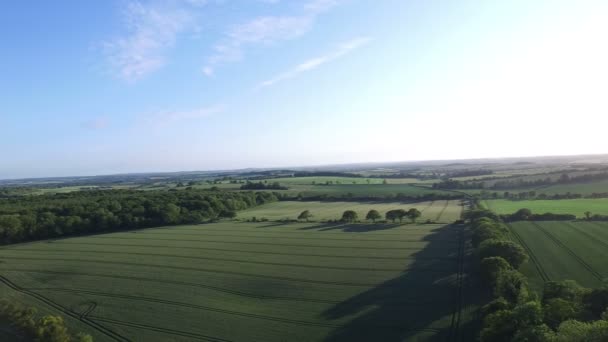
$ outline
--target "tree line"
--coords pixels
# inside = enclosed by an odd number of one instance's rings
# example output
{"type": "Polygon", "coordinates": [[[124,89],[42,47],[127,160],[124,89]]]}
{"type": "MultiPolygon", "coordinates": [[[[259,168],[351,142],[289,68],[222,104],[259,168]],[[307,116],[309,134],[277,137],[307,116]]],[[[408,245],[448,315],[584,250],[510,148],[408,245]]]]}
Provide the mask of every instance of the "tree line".
{"type": "Polygon", "coordinates": [[[466,212],[465,217],[470,223],[472,230],[472,243],[476,250],[475,254],[479,259],[479,271],[484,285],[492,291],[492,300],[482,307],[483,326],[478,339],[482,342],[498,341],[571,342],[608,341],[608,287],[593,289],[583,288],[573,281],[550,281],[545,283],[541,299],[529,289],[527,278],[517,270],[529,258],[522,246],[510,240],[508,236],[508,229],[496,214],[484,209],[474,209],[466,212]]]}
{"type": "MultiPolygon", "coordinates": [[[[416,208],[412,208],[408,210],[400,209],[390,210],[385,213],[385,218],[387,221],[390,220],[394,223],[397,219],[401,223],[404,218],[409,218],[413,224],[416,220],[416,219],[420,217],[422,213],[416,208]]],[[[357,212],[352,210],[345,210],[342,215],[340,221],[350,223],[358,222],[359,218],[357,212]]],[[[369,210],[365,217],[365,220],[371,221],[374,223],[383,217],[377,210],[373,209],[369,210]]],[[[304,210],[297,218],[299,220],[304,220],[308,221],[315,216],[308,210],[304,210]]]]}
{"type": "Polygon", "coordinates": [[[80,234],[168,225],[193,224],[225,218],[232,218],[236,216],[235,211],[278,200],[277,196],[270,192],[220,192],[192,189],[177,191],[145,191],[123,190],[83,191],[51,195],[24,196],[0,200],[0,240],[2,244],[80,234]]]}
{"type": "Polygon", "coordinates": [[[13,330],[17,333],[21,340],[28,341],[51,342],[93,342],[92,336],[80,332],[75,334],[68,329],[62,317],[60,316],[47,315],[39,317],[35,308],[22,306],[22,305],[2,300],[0,303],[0,317],[3,321],[8,323],[13,330]]]}
{"type": "Polygon", "coordinates": [[[283,187],[280,183],[276,182],[269,183],[260,181],[261,182],[253,182],[247,181],[246,183],[240,186],[241,191],[242,190],[288,190],[288,187],[284,186],[283,187]]]}

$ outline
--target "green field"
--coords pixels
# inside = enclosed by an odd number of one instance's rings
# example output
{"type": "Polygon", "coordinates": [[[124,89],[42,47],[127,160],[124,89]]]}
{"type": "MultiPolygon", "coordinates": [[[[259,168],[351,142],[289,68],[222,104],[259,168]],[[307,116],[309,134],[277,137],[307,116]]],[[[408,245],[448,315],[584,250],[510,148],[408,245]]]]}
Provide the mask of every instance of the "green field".
{"type": "Polygon", "coordinates": [[[41,308],[43,313],[61,313],[74,330],[91,332],[96,341],[336,341],[467,340],[465,327],[473,315],[473,306],[467,305],[474,296],[464,272],[469,269],[467,240],[463,226],[421,225],[356,225],[249,223],[228,222],[213,224],[159,228],[11,245],[0,248],[0,277],[3,296],[41,308]]]}
{"type": "Polygon", "coordinates": [[[515,201],[499,199],[497,200],[486,200],[485,203],[488,209],[492,210],[499,214],[511,214],[522,208],[528,208],[534,213],[545,213],[549,212],[557,214],[572,214],[578,217],[584,217],[584,212],[589,211],[594,214],[608,215],[608,199],[575,199],[553,200],[535,200],[515,201]]]}
{"type": "Polygon", "coordinates": [[[608,223],[582,222],[518,222],[510,224],[514,240],[522,244],[527,250],[531,260],[522,267],[522,271],[528,276],[532,285],[538,290],[542,289],[543,282],[550,280],[563,280],[570,279],[575,280],[581,285],[589,287],[597,287],[601,285],[603,280],[608,279],[608,230],[608,223]]]}
{"type": "Polygon", "coordinates": [[[238,217],[244,219],[249,219],[253,217],[257,219],[265,218],[271,220],[294,219],[304,210],[309,210],[314,216],[311,220],[318,221],[340,219],[344,210],[353,210],[357,212],[360,220],[365,220],[365,216],[369,210],[374,209],[379,211],[382,216],[389,210],[416,208],[422,212],[422,216],[418,219],[419,223],[428,220],[439,223],[450,223],[460,218],[463,207],[460,200],[438,200],[425,202],[408,203],[392,202],[394,203],[374,202],[330,202],[308,201],[284,201],[271,203],[261,206],[239,212],[238,217]]]}

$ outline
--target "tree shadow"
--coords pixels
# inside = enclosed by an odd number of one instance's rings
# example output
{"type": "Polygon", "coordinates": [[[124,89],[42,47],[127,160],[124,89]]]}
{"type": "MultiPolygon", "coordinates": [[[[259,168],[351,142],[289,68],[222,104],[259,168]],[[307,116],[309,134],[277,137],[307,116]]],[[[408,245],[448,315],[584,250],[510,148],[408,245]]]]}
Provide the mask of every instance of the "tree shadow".
{"type": "Polygon", "coordinates": [[[464,226],[448,225],[433,230],[422,240],[428,243],[423,249],[412,255],[415,260],[400,276],[389,280],[343,301],[326,310],[321,316],[325,319],[331,320],[352,318],[344,325],[333,331],[326,341],[336,342],[351,341],[452,341],[458,333],[459,313],[462,303],[463,268],[465,260],[464,241],[464,226]]]}

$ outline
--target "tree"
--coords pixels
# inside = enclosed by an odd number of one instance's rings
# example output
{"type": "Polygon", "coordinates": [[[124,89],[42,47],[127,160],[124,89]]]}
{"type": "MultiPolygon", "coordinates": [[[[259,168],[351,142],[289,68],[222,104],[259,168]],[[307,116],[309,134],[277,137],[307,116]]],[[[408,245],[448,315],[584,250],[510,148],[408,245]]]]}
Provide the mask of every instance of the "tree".
{"type": "Polygon", "coordinates": [[[380,213],[376,210],[373,209],[369,211],[366,216],[366,220],[371,220],[375,223],[376,220],[381,218],[381,217],[380,213]]]}
{"type": "Polygon", "coordinates": [[[358,218],[358,216],[356,212],[352,210],[345,210],[343,214],[341,220],[345,222],[355,222],[358,218]]]}
{"type": "Polygon", "coordinates": [[[309,219],[313,216],[310,212],[309,210],[304,210],[306,211],[301,212],[299,216],[296,218],[299,220],[306,220],[306,222],[309,222],[309,219]]]}
{"type": "Polygon", "coordinates": [[[411,223],[415,223],[416,219],[421,216],[422,213],[417,209],[416,208],[412,208],[407,211],[406,216],[413,222],[411,223]]]}
{"type": "Polygon", "coordinates": [[[528,220],[532,214],[531,210],[526,208],[521,208],[523,209],[520,209],[512,215],[513,219],[516,220],[528,220]]]}
{"type": "Polygon", "coordinates": [[[584,214],[586,219],[589,220],[591,219],[592,213],[589,211],[585,211],[584,214]]]}
{"type": "Polygon", "coordinates": [[[502,272],[512,269],[510,264],[502,257],[489,257],[481,260],[480,267],[480,272],[483,279],[488,283],[494,285],[502,272]]]}
{"type": "Polygon", "coordinates": [[[231,210],[222,210],[219,215],[220,218],[225,218],[232,219],[236,217],[237,215],[237,213],[235,211],[231,210]]]}
{"type": "Polygon", "coordinates": [[[396,211],[397,210],[390,210],[385,213],[386,220],[390,220],[394,223],[395,221],[398,217],[396,211]]]}
{"type": "Polygon", "coordinates": [[[479,254],[481,259],[494,256],[498,256],[504,258],[514,269],[518,269],[521,264],[528,260],[528,256],[522,247],[515,242],[503,240],[491,239],[481,243],[479,247],[479,254]]]}

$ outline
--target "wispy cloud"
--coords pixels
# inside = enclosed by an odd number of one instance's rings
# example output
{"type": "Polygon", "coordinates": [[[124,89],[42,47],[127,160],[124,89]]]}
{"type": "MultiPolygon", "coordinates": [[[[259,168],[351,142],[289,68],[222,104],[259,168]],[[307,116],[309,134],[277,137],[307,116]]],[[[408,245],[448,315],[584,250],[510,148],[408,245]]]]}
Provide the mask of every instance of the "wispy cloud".
{"type": "Polygon", "coordinates": [[[203,73],[209,76],[213,74],[216,67],[222,64],[238,61],[242,59],[245,54],[244,49],[249,46],[266,45],[270,45],[278,42],[290,40],[300,37],[310,31],[319,15],[327,11],[338,4],[338,0],[311,0],[303,4],[301,9],[301,13],[296,15],[268,16],[258,17],[235,26],[226,33],[226,39],[214,46],[214,53],[208,58],[206,63],[203,68],[203,73]]]}
{"type": "Polygon", "coordinates": [[[179,1],[159,0],[144,4],[137,1],[129,2],[123,10],[123,19],[127,34],[102,43],[102,46],[112,70],[119,77],[128,81],[136,81],[148,74],[157,70],[166,64],[166,51],[173,46],[179,34],[196,29],[195,16],[195,9],[206,4],[206,0],[185,0],[179,1]]]}
{"type": "Polygon", "coordinates": [[[360,37],[343,43],[339,45],[336,49],[324,55],[309,59],[297,65],[291,69],[263,82],[257,85],[256,89],[258,89],[270,86],[282,81],[293,78],[302,73],[316,69],[322,65],[333,61],[367,44],[372,40],[368,37],[360,37]]]}
{"type": "Polygon", "coordinates": [[[143,124],[146,126],[163,127],[183,121],[194,120],[209,117],[221,113],[225,110],[225,106],[221,105],[214,105],[216,106],[201,107],[188,110],[178,110],[157,112],[141,116],[143,124]]]}

